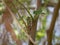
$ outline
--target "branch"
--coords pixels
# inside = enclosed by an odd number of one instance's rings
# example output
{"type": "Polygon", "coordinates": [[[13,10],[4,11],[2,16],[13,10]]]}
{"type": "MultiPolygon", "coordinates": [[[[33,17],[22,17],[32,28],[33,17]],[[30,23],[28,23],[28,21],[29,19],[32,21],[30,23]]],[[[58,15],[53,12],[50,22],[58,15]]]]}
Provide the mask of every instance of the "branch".
{"type": "MultiPolygon", "coordinates": [[[[19,17],[21,18],[25,26],[27,27],[26,23],[20,15],[18,11],[18,13],[19,17]]],[[[17,11],[19,10],[16,8],[16,7],[13,3],[12,4],[17,11]]]]}
{"type": "Polygon", "coordinates": [[[59,11],[60,5],[60,0],[59,1],[54,10],[53,16],[52,19],[50,26],[50,27],[47,31],[47,37],[48,45],[52,45],[52,43],[53,33],[55,25],[56,20],[59,15],[59,11]]]}
{"type": "Polygon", "coordinates": [[[20,5],[24,7],[32,19],[33,19],[33,17],[31,13],[29,11],[20,1],[16,0],[20,5]]]}
{"type": "Polygon", "coordinates": [[[21,27],[26,35],[33,44],[36,44],[36,42],[34,42],[30,35],[27,34],[25,30],[22,26],[23,25],[19,25],[21,24],[19,23],[14,15],[9,8],[8,9],[12,16],[15,20],[19,26],[20,27],[21,27]]]}
{"type": "Polygon", "coordinates": [[[24,32],[31,42],[35,45],[37,43],[35,42],[34,41],[31,37],[31,36],[26,33],[25,30],[20,24],[17,20],[14,14],[13,12],[12,14],[12,12],[6,4],[4,1],[4,3],[5,5],[12,16],[15,20],[19,26],[20,27],[22,28],[24,32]]]}

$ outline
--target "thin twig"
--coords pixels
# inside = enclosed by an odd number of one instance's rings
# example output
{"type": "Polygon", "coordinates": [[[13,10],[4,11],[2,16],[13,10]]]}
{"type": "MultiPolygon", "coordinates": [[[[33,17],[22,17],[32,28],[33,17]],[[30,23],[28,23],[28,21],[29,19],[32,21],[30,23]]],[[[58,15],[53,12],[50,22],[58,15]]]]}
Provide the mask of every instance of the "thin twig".
{"type": "Polygon", "coordinates": [[[16,0],[21,6],[23,6],[31,17],[33,20],[33,17],[31,13],[29,11],[20,1],[16,0]]]}
{"type": "MultiPolygon", "coordinates": [[[[17,12],[19,16],[22,20],[25,26],[27,27],[26,23],[20,15],[19,12],[17,12]]],[[[17,11],[18,11],[18,10],[14,4],[12,2],[12,4],[17,11]]]]}

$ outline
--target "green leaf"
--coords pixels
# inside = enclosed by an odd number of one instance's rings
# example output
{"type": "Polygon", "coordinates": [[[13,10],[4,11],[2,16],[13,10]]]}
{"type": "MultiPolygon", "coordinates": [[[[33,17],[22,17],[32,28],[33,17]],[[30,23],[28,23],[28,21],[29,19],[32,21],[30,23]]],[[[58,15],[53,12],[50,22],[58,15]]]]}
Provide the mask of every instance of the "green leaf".
{"type": "Polygon", "coordinates": [[[40,9],[41,10],[37,10],[32,13],[36,15],[37,15],[41,14],[42,10],[40,9]]]}
{"type": "Polygon", "coordinates": [[[44,36],[44,33],[40,32],[38,32],[37,35],[40,36],[44,36]]]}

